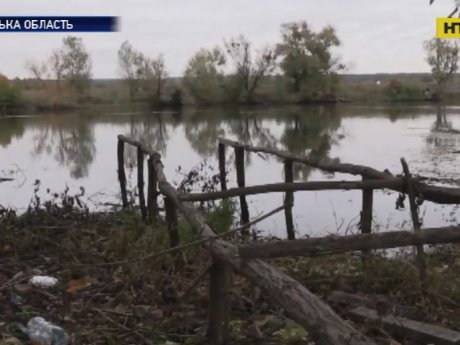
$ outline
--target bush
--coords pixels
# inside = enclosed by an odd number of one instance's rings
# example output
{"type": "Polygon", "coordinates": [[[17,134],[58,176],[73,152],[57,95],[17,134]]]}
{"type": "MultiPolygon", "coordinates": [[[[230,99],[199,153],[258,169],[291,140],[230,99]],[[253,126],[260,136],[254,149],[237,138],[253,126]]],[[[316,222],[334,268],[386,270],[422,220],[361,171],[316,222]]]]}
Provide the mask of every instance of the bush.
{"type": "Polygon", "coordinates": [[[18,108],[21,104],[21,94],[18,88],[14,85],[7,79],[3,77],[0,77],[0,111],[10,111],[18,108]]]}
{"type": "Polygon", "coordinates": [[[424,96],[423,88],[420,84],[414,83],[403,83],[397,79],[391,79],[385,87],[384,93],[387,99],[391,101],[405,101],[422,100],[424,96]]]}

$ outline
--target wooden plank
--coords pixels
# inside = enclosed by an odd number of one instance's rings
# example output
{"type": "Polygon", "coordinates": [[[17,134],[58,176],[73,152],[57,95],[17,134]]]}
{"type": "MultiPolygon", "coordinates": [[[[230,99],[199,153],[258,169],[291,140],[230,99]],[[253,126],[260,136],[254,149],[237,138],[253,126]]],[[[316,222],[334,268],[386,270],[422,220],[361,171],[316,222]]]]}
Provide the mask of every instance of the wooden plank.
{"type": "Polygon", "coordinates": [[[332,190],[353,190],[376,189],[395,189],[404,185],[404,180],[401,178],[393,178],[389,180],[377,180],[355,181],[314,181],[306,182],[284,183],[276,183],[236,188],[231,188],[225,191],[221,191],[206,193],[192,193],[180,196],[180,199],[184,201],[206,201],[240,196],[278,192],[332,190]]]}
{"type": "MultiPolygon", "coordinates": [[[[222,138],[218,138],[219,142],[232,147],[238,146],[243,147],[246,151],[272,154],[283,159],[287,159],[326,171],[331,172],[346,173],[354,175],[360,175],[370,179],[381,179],[383,180],[392,178],[392,175],[386,172],[377,170],[370,167],[345,163],[340,163],[331,159],[322,159],[298,155],[292,154],[288,152],[269,148],[249,145],[222,138]]],[[[416,181],[414,183],[419,191],[423,194],[425,200],[443,204],[460,204],[460,188],[442,187],[429,185],[416,181]]],[[[393,190],[404,192],[404,187],[398,187],[393,190]]]]}
{"type": "MultiPolygon", "coordinates": [[[[420,222],[418,212],[418,208],[415,201],[415,192],[411,176],[408,165],[404,158],[401,158],[401,163],[403,167],[405,178],[407,193],[409,197],[409,201],[412,221],[413,223],[414,232],[420,233],[421,229],[420,226],[420,222]]],[[[426,262],[424,250],[422,245],[417,245],[416,247],[417,265],[419,270],[420,278],[423,285],[426,280],[426,262]]]]}
{"type": "MultiPolygon", "coordinates": [[[[355,329],[350,323],[343,320],[325,303],[319,298],[313,294],[304,286],[291,277],[265,262],[260,260],[242,261],[238,254],[238,250],[235,244],[219,239],[202,244],[209,249],[216,260],[220,260],[229,265],[231,269],[245,277],[268,294],[272,301],[284,309],[286,315],[304,327],[319,345],[343,345],[345,340],[351,345],[376,345],[373,341],[355,329]]],[[[164,174],[163,166],[158,156],[155,162],[155,169],[158,178],[160,192],[171,199],[187,221],[189,221],[195,233],[205,238],[217,236],[203,218],[195,209],[181,202],[175,189],[167,180],[164,174]]]]}
{"type": "MultiPolygon", "coordinates": [[[[341,291],[335,290],[327,297],[327,301],[334,305],[346,306],[350,308],[363,307],[372,308],[376,308],[376,304],[379,300],[377,296],[372,296],[366,297],[341,291]]],[[[396,304],[389,303],[389,310],[391,310],[391,313],[401,316],[409,318],[416,319],[420,317],[420,313],[418,309],[413,307],[404,306],[396,304]]]]}
{"type": "Polygon", "coordinates": [[[123,208],[127,208],[128,207],[128,203],[126,185],[126,177],[124,163],[124,141],[119,139],[117,143],[117,150],[118,172],[118,178],[120,186],[121,195],[123,208]]]}
{"type": "Polygon", "coordinates": [[[144,192],[144,154],[143,150],[139,147],[137,149],[137,160],[138,170],[137,179],[139,199],[139,205],[141,212],[142,218],[145,222],[147,219],[147,211],[144,192]]]}
{"type": "Polygon", "coordinates": [[[380,233],[362,234],[343,236],[329,236],[316,238],[300,239],[293,241],[286,240],[255,243],[239,246],[239,256],[245,259],[260,258],[270,258],[294,256],[306,256],[327,255],[362,250],[385,249],[426,244],[434,244],[455,243],[460,242],[460,226],[451,226],[438,228],[424,229],[417,233],[410,231],[391,231],[380,233]]]}
{"type": "MultiPolygon", "coordinates": [[[[294,193],[291,191],[287,191],[285,194],[285,206],[286,204],[285,213],[285,217],[287,233],[288,240],[295,240],[295,232],[293,220],[292,210],[294,202],[294,193]]],[[[285,183],[293,183],[293,161],[289,160],[284,161],[285,183]]]]}
{"type": "Polygon", "coordinates": [[[229,270],[226,264],[220,261],[215,261],[210,270],[209,297],[208,325],[207,334],[210,340],[213,345],[219,345],[225,343],[228,322],[229,304],[228,298],[229,298],[228,288],[229,280],[229,270]]]}
{"type": "Polygon", "coordinates": [[[358,307],[350,311],[350,315],[362,321],[368,321],[381,322],[385,330],[391,334],[397,336],[411,339],[423,344],[450,345],[460,345],[460,332],[455,331],[434,325],[420,322],[401,317],[397,317],[393,315],[379,316],[376,310],[363,307],[358,307]]]}

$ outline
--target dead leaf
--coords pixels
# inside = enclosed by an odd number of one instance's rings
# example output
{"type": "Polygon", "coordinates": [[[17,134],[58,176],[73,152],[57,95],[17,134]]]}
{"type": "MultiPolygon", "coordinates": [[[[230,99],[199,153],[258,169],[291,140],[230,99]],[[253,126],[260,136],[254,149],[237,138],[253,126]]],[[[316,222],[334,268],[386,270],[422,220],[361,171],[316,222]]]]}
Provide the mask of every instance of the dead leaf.
{"type": "Polygon", "coordinates": [[[66,291],[69,293],[75,293],[91,285],[91,281],[90,283],[91,278],[87,277],[82,277],[82,278],[70,280],[67,285],[66,291]]]}
{"type": "Polygon", "coordinates": [[[17,292],[23,293],[26,293],[32,290],[31,286],[28,284],[16,284],[15,283],[14,288],[17,292]]]}

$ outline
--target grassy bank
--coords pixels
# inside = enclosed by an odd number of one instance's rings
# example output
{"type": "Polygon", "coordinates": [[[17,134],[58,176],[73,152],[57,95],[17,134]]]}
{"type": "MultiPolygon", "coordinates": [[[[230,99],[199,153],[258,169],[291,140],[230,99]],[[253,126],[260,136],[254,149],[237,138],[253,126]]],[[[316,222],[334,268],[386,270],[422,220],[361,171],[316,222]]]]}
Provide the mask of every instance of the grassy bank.
{"type": "MultiPolygon", "coordinates": [[[[175,109],[185,106],[203,106],[216,105],[227,106],[248,105],[247,100],[243,101],[232,89],[222,89],[217,98],[197,101],[184,86],[182,78],[167,78],[161,96],[152,96],[147,90],[139,89],[131,99],[127,85],[121,80],[93,80],[89,89],[80,95],[53,80],[0,80],[0,101],[2,112],[12,113],[73,110],[96,105],[123,105],[136,103],[143,104],[152,109],[175,109]]],[[[277,105],[282,104],[325,104],[343,102],[352,102],[360,104],[380,104],[404,102],[424,102],[429,100],[425,92],[426,88],[433,88],[429,74],[377,74],[373,75],[341,75],[334,89],[326,90],[314,90],[307,88],[296,93],[290,90],[290,84],[285,78],[276,76],[264,78],[261,82],[249,104],[277,105]]],[[[460,81],[457,75],[448,85],[445,97],[445,101],[454,101],[460,99],[460,81]]]]}

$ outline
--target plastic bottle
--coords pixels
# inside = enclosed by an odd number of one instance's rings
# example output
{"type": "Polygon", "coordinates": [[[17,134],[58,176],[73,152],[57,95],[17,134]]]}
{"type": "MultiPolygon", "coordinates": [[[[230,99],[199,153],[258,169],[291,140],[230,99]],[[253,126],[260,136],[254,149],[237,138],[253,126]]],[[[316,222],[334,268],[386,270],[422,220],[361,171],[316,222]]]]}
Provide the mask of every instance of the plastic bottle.
{"type": "Polygon", "coordinates": [[[30,319],[25,330],[29,337],[32,342],[43,345],[68,345],[70,341],[69,335],[62,328],[51,323],[47,321],[41,317],[35,317],[30,319]]]}

